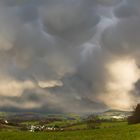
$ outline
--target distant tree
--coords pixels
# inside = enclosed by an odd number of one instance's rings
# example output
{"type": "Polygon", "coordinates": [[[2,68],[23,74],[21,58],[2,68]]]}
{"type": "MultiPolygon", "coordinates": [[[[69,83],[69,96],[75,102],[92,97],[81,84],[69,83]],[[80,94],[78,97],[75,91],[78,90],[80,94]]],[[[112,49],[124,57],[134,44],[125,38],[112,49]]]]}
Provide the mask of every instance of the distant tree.
{"type": "Polygon", "coordinates": [[[137,104],[136,108],[135,106],[134,108],[134,112],[133,110],[132,116],[128,117],[128,124],[133,124],[140,123],[140,104],[137,104]]]}
{"type": "Polygon", "coordinates": [[[99,128],[99,127],[101,123],[101,122],[98,116],[94,115],[90,115],[90,117],[89,115],[86,121],[87,125],[87,128],[92,129],[94,129],[99,128]]]}
{"type": "Polygon", "coordinates": [[[60,126],[55,124],[53,127],[57,129],[61,128],[60,127],[60,126]]]}

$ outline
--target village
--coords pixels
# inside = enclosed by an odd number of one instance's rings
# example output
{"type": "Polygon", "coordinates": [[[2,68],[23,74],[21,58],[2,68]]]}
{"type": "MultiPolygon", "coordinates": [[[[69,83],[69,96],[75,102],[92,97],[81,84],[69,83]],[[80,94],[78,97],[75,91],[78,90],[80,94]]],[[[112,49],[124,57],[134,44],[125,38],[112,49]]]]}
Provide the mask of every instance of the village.
{"type": "Polygon", "coordinates": [[[54,125],[54,126],[41,125],[37,124],[38,125],[28,124],[23,124],[12,122],[7,121],[9,120],[2,120],[1,118],[0,122],[0,126],[1,130],[3,128],[5,128],[9,126],[17,127],[19,130],[24,131],[36,132],[41,131],[63,131],[64,129],[54,125]]]}

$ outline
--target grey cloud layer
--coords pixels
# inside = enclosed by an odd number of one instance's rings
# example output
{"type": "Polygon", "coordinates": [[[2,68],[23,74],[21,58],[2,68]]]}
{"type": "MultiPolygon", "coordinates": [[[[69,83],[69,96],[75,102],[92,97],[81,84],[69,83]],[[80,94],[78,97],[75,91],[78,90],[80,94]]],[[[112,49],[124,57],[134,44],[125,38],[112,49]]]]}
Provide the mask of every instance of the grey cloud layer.
{"type": "Polygon", "coordinates": [[[25,0],[21,1],[13,0],[0,0],[0,83],[0,108],[17,109],[25,109],[42,110],[44,107],[44,111],[48,110],[72,112],[82,113],[102,110],[110,107],[106,100],[100,98],[109,95],[105,85],[110,81],[111,77],[107,68],[106,65],[116,60],[116,56],[120,56],[124,57],[129,56],[133,57],[138,63],[139,39],[140,30],[139,25],[139,1],[137,0],[111,0],[56,0],[25,0]]]}

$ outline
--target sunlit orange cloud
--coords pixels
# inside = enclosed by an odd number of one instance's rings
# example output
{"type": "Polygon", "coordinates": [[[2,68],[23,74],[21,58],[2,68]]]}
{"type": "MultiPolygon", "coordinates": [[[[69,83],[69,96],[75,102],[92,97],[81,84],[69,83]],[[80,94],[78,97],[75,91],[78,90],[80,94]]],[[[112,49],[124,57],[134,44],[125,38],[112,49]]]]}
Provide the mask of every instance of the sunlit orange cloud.
{"type": "Polygon", "coordinates": [[[35,88],[34,82],[33,84],[31,81],[20,82],[15,80],[4,80],[4,79],[0,81],[0,96],[11,97],[17,96],[21,96],[21,95],[25,89],[31,89],[35,88]]]}
{"type": "Polygon", "coordinates": [[[58,86],[62,86],[63,84],[61,81],[53,80],[49,81],[39,81],[38,84],[41,88],[45,88],[58,86]]]}
{"type": "Polygon", "coordinates": [[[100,99],[104,101],[107,105],[113,108],[121,109],[125,110],[129,110],[133,108],[131,108],[134,104],[135,100],[131,92],[134,88],[134,84],[139,78],[140,72],[135,63],[135,60],[131,59],[126,59],[122,60],[119,60],[109,64],[108,66],[107,64],[107,68],[111,77],[111,79],[106,84],[106,90],[107,94],[104,94],[100,96],[100,99]]]}

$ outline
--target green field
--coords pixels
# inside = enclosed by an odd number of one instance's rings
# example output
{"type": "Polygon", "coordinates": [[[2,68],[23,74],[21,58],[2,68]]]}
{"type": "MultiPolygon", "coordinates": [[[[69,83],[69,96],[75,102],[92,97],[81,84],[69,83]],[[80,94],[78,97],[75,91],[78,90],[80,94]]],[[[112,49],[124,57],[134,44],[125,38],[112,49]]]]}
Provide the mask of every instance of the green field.
{"type": "Polygon", "coordinates": [[[114,122],[116,123],[103,123],[100,129],[90,130],[71,131],[59,132],[38,132],[34,133],[28,132],[0,132],[0,140],[140,140],[140,124],[134,125],[128,125],[127,123],[123,122],[118,122],[120,123],[114,122]]]}

